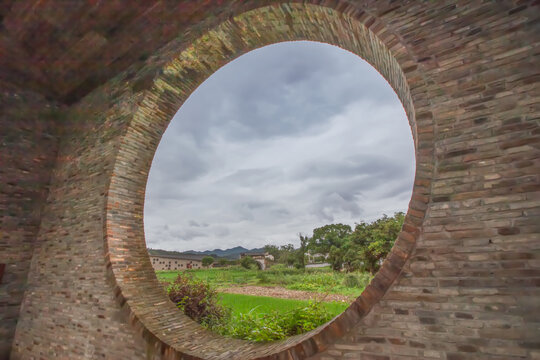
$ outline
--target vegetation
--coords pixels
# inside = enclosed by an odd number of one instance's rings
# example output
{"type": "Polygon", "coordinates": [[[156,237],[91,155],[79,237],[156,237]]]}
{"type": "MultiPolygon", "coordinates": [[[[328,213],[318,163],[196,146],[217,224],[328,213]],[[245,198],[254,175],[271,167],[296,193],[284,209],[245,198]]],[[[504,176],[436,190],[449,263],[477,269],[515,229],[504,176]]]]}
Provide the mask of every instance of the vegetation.
{"type": "MultiPolygon", "coordinates": [[[[359,271],[367,271],[374,275],[378,270],[383,260],[391,249],[404,221],[404,213],[398,212],[391,217],[386,215],[370,223],[363,221],[355,225],[354,230],[347,224],[330,224],[314,229],[311,237],[299,233],[300,248],[296,249],[293,244],[279,246],[273,245],[266,245],[263,250],[274,256],[274,263],[303,270],[306,266],[306,253],[320,254],[314,257],[316,262],[329,262],[333,270],[350,272],[359,271]]],[[[262,250],[258,249],[248,250],[242,247],[236,247],[231,249],[223,250],[217,249],[210,251],[198,252],[192,251],[187,253],[207,255],[203,258],[203,266],[207,267],[213,264],[217,267],[224,267],[234,265],[240,265],[247,269],[258,267],[257,263],[250,257],[245,257],[241,259],[220,258],[216,256],[239,256],[240,252],[248,253],[262,250]]],[[[149,254],[158,255],[163,253],[172,254],[182,254],[163,250],[149,249],[149,254]]]]}
{"type": "MultiPolygon", "coordinates": [[[[356,272],[352,272],[348,274],[333,271],[329,268],[309,268],[303,269],[289,268],[284,265],[277,264],[265,271],[261,271],[253,269],[248,269],[238,266],[223,268],[215,268],[192,270],[185,270],[184,273],[190,274],[195,279],[202,280],[214,287],[227,287],[239,285],[278,286],[293,290],[300,290],[347,295],[353,298],[359,296],[365,287],[370,282],[371,277],[368,273],[356,272]],[[344,279],[346,275],[351,275],[358,278],[358,287],[349,287],[344,285],[344,279]]],[[[157,271],[158,280],[170,283],[174,281],[180,271],[157,271]]]]}
{"type": "Polygon", "coordinates": [[[240,264],[243,268],[248,269],[252,269],[256,270],[259,269],[259,266],[256,260],[249,256],[245,256],[240,260],[240,264]]]}
{"type": "MultiPolygon", "coordinates": [[[[276,298],[272,297],[224,293],[219,293],[219,303],[231,309],[231,315],[236,316],[250,312],[261,315],[275,311],[279,313],[285,313],[294,310],[295,308],[304,307],[309,304],[309,300],[303,300],[276,298]]],[[[334,302],[321,302],[322,305],[333,317],[343,312],[349,305],[349,303],[333,301],[334,302]]]]}
{"type": "Polygon", "coordinates": [[[223,335],[257,342],[261,342],[277,340],[312,330],[326,322],[342,311],[346,305],[338,303],[326,305],[319,302],[280,299],[265,297],[230,294],[221,294],[221,299],[218,294],[209,284],[186,273],[179,273],[173,284],[168,287],[169,298],[187,315],[204,326],[223,335]]]}
{"type": "Polygon", "coordinates": [[[214,258],[211,256],[206,256],[202,258],[202,265],[205,267],[207,267],[214,263],[214,258]]]}
{"type": "Polygon", "coordinates": [[[307,305],[296,307],[286,312],[273,311],[266,313],[260,313],[253,311],[232,315],[229,321],[221,323],[220,325],[211,327],[211,329],[223,335],[255,342],[265,342],[284,339],[290,336],[299,334],[310,331],[332,319],[332,316],[320,302],[315,302],[309,301],[307,305]]]}
{"type": "Polygon", "coordinates": [[[355,288],[360,286],[362,284],[361,283],[358,277],[352,274],[347,274],[343,280],[343,286],[344,286],[348,288],[355,288]]]}
{"type": "Polygon", "coordinates": [[[171,286],[168,287],[168,293],[169,297],[177,306],[181,310],[187,315],[196,321],[207,326],[216,326],[229,316],[229,310],[218,303],[218,292],[206,282],[199,279],[195,279],[192,274],[180,272],[171,286]]]}
{"type": "MultiPolygon", "coordinates": [[[[180,271],[161,271],[157,273],[159,279],[167,284],[169,297],[183,312],[206,327],[223,335],[258,342],[278,340],[315,329],[343,311],[348,303],[330,303],[233,294],[218,294],[216,287],[239,285],[278,286],[293,290],[301,290],[322,293],[336,293],[353,297],[359,296],[389,252],[402,226],[404,219],[404,213],[396,213],[391,217],[385,216],[370,223],[363,222],[356,224],[354,230],[349,225],[333,224],[314,229],[312,238],[299,233],[300,247],[296,250],[292,244],[281,246],[267,245],[264,250],[274,256],[275,264],[265,271],[260,271],[258,262],[248,256],[236,261],[217,259],[218,268],[180,271]],[[306,268],[306,255],[308,251],[313,254],[320,254],[317,259],[327,261],[332,265],[327,268],[306,268]]],[[[213,256],[205,256],[202,260],[203,266],[208,267],[217,261],[213,256]]]]}
{"type": "MultiPolygon", "coordinates": [[[[347,224],[330,224],[314,229],[312,238],[299,233],[300,247],[296,250],[292,244],[281,246],[269,245],[265,246],[264,250],[274,256],[276,262],[282,264],[299,268],[305,268],[305,255],[307,251],[316,254],[329,254],[327,260],[335,271],[367,271],[374,275],[378,270],[383,260],[391,249],[404,222],[404,213],[398,212],[391,217],[386,215],[370,223],[362,222],[356,224],[354,230],[347,224]]],[[[323,258],[319,255],[317,258],[318,262],[322,262],[323,258]]]]}
{"type": "Polygon", "coordinates": [[[343,269],[348,272],[355,271],[367,271],[374,275],[378,270],[383,260],[391,249],[404,221],[404,214],[398,211],[392,218],[384,214],[382,218],[370,223],[363,222],[356,224],[354,232],[349,225],[339,224],[334,224],[328,225],[318,228],[313,231],[313,236],[309,239],[307,247],[317,253],[329,254],[328,260],[334,270],[339,271],[343,269]]]}

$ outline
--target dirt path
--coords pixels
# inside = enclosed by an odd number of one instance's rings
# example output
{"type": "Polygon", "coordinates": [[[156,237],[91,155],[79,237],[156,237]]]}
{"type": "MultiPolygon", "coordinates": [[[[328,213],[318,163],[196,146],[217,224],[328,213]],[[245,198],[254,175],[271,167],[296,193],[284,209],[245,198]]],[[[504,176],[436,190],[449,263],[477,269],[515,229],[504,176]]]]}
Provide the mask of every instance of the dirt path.
{"type": "Polygon", "coordinates": [[[249,286],[233,286],[235,287],[217,288],[218,292],[239,294],[272,297],[289,299],[308,300],[310,299],[326,301],[337,301],[350,303],[354,299],[348,296],[336,294],[327,294],[308,291],[292,290],[280,287],[249,286]]]}

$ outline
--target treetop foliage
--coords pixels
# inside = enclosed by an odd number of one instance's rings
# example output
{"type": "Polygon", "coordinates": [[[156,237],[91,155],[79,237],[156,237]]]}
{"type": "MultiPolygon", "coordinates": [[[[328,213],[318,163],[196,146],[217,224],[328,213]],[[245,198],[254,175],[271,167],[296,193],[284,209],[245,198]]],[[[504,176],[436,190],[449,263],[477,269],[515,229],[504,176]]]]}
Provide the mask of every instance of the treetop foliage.
{"type": "Polygon", "coordinates": [[[327,225],[314,229],[312,238],[299,233],[300,248],[296,250],[291,243],[283,246],[267,245],[264,250],[273,255],[275,260],[280,263],[301,268],[305,267],[305,252],[328,254],[327,260],[335,271],[367,271],[373,274],[377,272],[384,259],[390,251],[402,227],[406,215],[402,212],[397,212],[392,216],[384,215],[380,218],[370,223],[363,221],[354,225],[354,231],[350,225],[340,223],[327,225]]]}
{"type": "Polygon", "coordinates": [[[210,256],[206,256],[202,258],[202,265],[206,267],[210,266],[213,262],[214,264],[214,257],[210,256]]]}

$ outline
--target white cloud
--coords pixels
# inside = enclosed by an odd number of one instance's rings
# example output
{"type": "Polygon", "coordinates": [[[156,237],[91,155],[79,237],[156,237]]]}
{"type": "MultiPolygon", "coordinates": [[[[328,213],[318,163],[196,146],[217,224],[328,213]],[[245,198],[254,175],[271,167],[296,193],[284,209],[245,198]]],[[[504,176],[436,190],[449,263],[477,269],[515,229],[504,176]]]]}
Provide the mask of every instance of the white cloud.
{"type": "Polygon", "coordinates": [[[257,247],[270,243],[281,244],[297,241],[297,232],[309,233],[316,227],[332,222],[354,223],[364,220],[372,220],[383,214],[406,210],[412,188],[414,172],[414,158],[412,138],[406,117],[397,97],[383,78],[369,65],[352,54],[335,47],[317,43],[297,42],[273,45],[244,55],[221,69],[196,90],[176,115],[164,136],[156,154],[148,182],[145,206],[145,230],[147,243],[152,247],[177,250],[225,248],[234,246],[257,247]],[[284,55],[289,61],[283,62],[284,55]]]}

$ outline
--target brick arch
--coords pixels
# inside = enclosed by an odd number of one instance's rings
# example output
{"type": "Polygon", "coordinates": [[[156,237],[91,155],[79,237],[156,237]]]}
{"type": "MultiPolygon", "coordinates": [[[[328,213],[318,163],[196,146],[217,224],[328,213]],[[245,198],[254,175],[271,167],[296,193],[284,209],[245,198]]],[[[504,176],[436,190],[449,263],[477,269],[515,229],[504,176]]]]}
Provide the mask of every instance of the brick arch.
{"type": "Polygon", "coordinates": [[[414,248],[430,197],[430,188],[434,158],[431,114],[424,99],[423,80],[420,72],[405,47],[374,18],[360,14],[347,14],[331,8],[313,5],[288,4],[251,10],[231,18],[212,30],[203,34],[188,47],[178,52],[173,42],[152,59],[136,80],[132,80],[134,91],[140,93],[140,100],[118,149],[108,190],[105,238],[109,267],[115,283],[117,299],[154,350],[163,353],[165,358],[244,359],[306,358],[323,350],[350,330],[370,311],[396,279],[414,248]],[[197,86],[220,67],[245,52],[273,43],[294,40],[311,40],[337,45],[358,55],[373,65],[387,80],[396,92],[404,107],[410,123],[416,150],[416,172],[415,185],[403,228],[391,252],[378,273],[360,297],[342,314],[329,323],[309,333],[268,345],[255,345],[242,341],[222,338],[205,330],[179,312],[169,301],[158,284],[147,254],[142,221],[145,186],[153,155],[164,131],[177,110],[197,86]]]}

